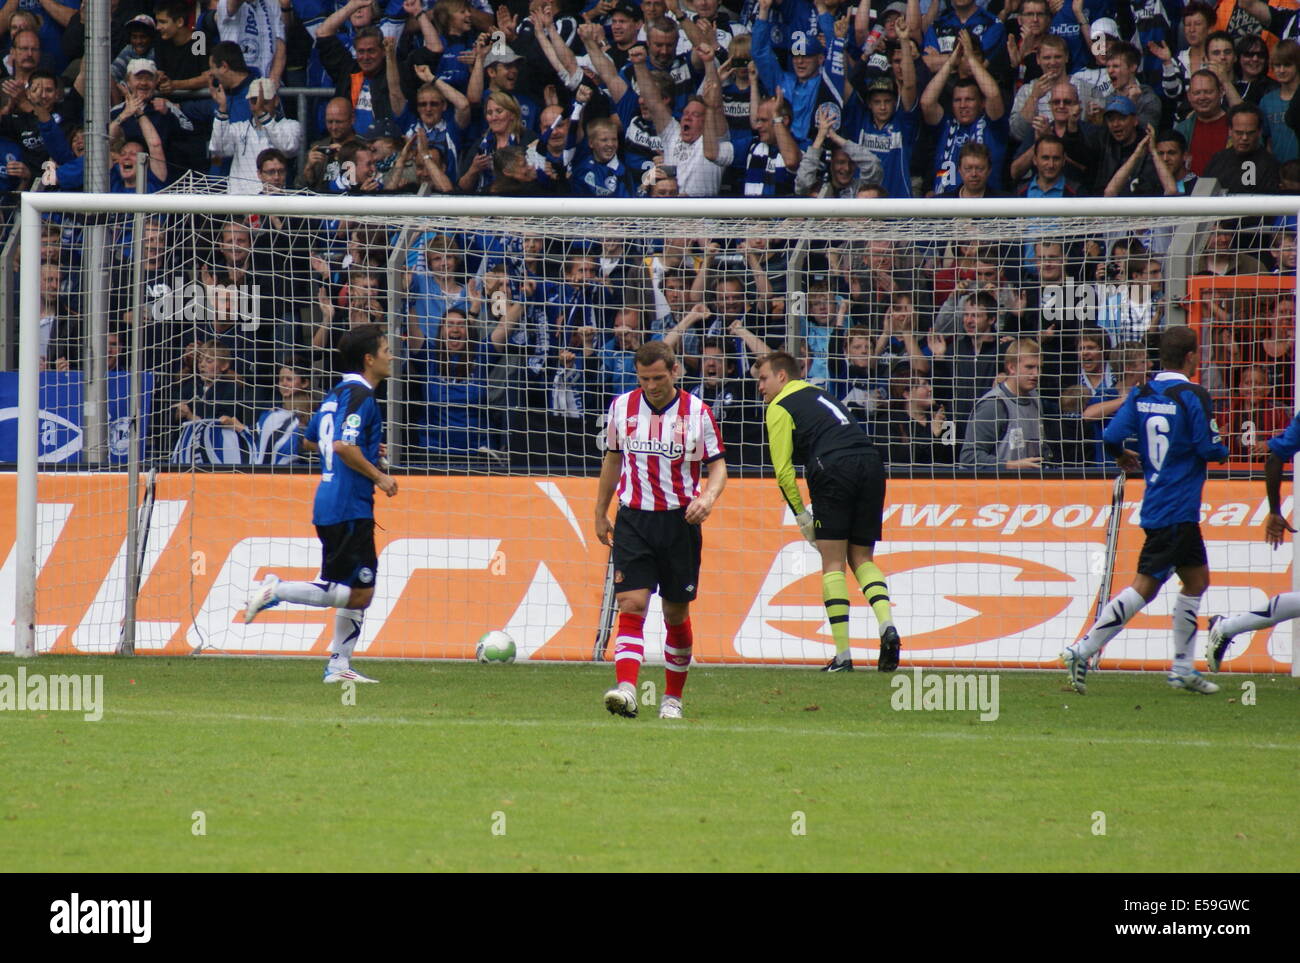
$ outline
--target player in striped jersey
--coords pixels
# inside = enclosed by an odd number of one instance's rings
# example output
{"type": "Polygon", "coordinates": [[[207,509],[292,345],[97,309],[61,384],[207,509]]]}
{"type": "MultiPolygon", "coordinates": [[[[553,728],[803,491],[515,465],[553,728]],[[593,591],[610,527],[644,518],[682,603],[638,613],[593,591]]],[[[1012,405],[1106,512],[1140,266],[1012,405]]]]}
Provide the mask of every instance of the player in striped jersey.
{"type": "MultiPolygon", "coordinates": [[[[1210,671],[1218,671],[1235,635],[1274,626],[1282,622],[1300,617],[1300,592],[1288,592],[1272,597],[1264,609],[1225,617],[1218,614],[1211,619],[1206,659],[1210,671]]],[[[1283,467],[1300,449],[1300,415],[1296,415],[1283,433],[1268,441],[1270,452],[1265,463],[1265,485],[1270,513],[1265,520],[1265,540],[1276,549],[1283,543],[1287,531],[1295,535],[1296,530],[1287,520],[1280,508],[1280,492],[1283,467]]]]}
{"type": "Polygon", "coordinates": [[[345,375],[326,397],[308,426],[304,445],[319,451],[322,471],[313,506],[313,521],[322,544],[323,556],[320,582],[283,582],[272,573],[248,596],[244,619],[249,623],[262,611],[283,601],[336,609],[331,656],[324,671],[323,682],[377,682],[352,668],[349,660],[360,637],[364,612],[373,598],[377,569],[377,555],[374,539],[374,487],[391,497],[397,493],[397,481],[381,469],[383,420],[373,393],[390,374],[393,358],[384,330],[377,324],[364,324],[347,331],[340,340],[338,351],[345,375]]]}
{"type": "Polygon", "coordinates": [[[823,598],[837,653],[822,671],[853,671],[848,633],[849,603],[844,567],[847,560],[878,622],[880,633],[879,671],[888,672],[898,668],[901,641],[893,620],[885,577],[874,561],[874,547],[881,535],[885,477],[882,459],[854,415],[832,396],[799,378],[798,362],[787,352],[772,352],[759,359],[755,373],[760,391],[767,405],[766,422],[771,458],[777,481],[801,531],[821,556],[823,598]],[[814,520],[812,507],[805,508],[797,483],[793,460],[804,464],[811,499],[817,513],[814,520]]]}
{"type": "Polygon", "coordinates": [[[1210,581],[1208,558],[1198,523],[1208,461],[1226,461],[1230,455],[1220,439],[1208,391],[1190,381],[1199,366],[1199,348],[1196,333],[1187,326],[1172,326],[1161,333],[1159,350],[1162,369],[1151,381],[1135,387],[1105,429],[1102,440],[1123,471],[1143,470],[1146,484],[1139,517],[1146,536],[1133,583],[1108,602],[1082,640],[1060,653],[1072,686],[1080,695],[1086,692],[1085,676],[1090,659],[1156,596],[1171,574],[1177,573],[1183,585],[1173,607],[1174,660],[1167,681],[1170,686],[1204,694],[1218,692],[1218,686],[1202,677],[1193,667],[1198,609],[1210,581]],[[1136,439],[1137,452],[1124,448],[1126,440],[1136,439]]]}
{"type": "Polygon", "coordinates": [[[601,543],[611,546],[619,618],[615,649],[616,686],[605,693],[604,704],[611,713],[633,719],[638,711],[636,683],[643,656],[643,624],[651,592],[659,591],[667,630],[665,695],[660,704],[659,718],[682,718],[682,696],[694,643],[688,609],[697,592],[702,543],[701,524],[708,518],[727,481],[724,448],[711,410],[703,401],[675,386],[680,370],[672,349],[661,340],[644,343],[634,355],[639,388],[618,396],[610,406],[606,445],[595,508],[595,531],[601,543]],[[617,488],[619,507],[614,526],[608,520],[608,508],[617,488]],[[701,492],[701,467],[707,466],[707,484],[701,492]]]}

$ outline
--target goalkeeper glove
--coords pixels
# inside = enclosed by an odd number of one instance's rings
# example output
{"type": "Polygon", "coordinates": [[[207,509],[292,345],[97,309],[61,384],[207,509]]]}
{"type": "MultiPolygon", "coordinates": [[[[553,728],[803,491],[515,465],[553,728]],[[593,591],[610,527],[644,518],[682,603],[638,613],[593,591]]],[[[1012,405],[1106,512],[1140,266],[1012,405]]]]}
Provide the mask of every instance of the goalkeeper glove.
{"type": "Polygon", "coordinates": [[[809,507],[794,517],[797,523],[803,536],[808,540],[810,544],[816,545],[816,533],[814,517],[811,507],[809,507]]]}

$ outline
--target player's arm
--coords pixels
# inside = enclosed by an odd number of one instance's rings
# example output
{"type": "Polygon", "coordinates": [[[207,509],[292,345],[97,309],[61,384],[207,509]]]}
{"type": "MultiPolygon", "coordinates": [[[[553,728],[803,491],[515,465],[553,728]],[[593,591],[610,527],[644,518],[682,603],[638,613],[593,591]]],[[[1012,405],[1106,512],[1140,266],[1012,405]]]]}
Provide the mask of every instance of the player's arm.
{"type": "Polygon", "coordinates": [[[600,542],[608,546],[612,545],[613,526],[608,517],[608,511],[621,470],[622,452],[618,450],[607,450],[602,462],[595,508],[595,531],[600,542]]]}
{"type": "Polygon", "coordinates": [[[726,485],[727,475],[725,459],[720,456],[708,463],[708,474],[705,489],[686,507],[685,520],[691,524],[699,524],[707,519],[713,507],[726,485]]]}
{"type": "Polygon", "coordinates": [[[1141,460],[1139,454],[1123,447],[1123,443],[1127,438],[1137,436],[1139,427],[1135,400],[1137,389],[1132,389],[1119,410],[1103,430],[1103,444],[1108,454],[1115,458],[1119,467],[1126,472],[1136,472],[1141,470],[1141,460]]]}
{"type": "Polygon", "coordinates": [[[1222,442],[1217,425],[1213,417],[1212,402],[1208,393],[1197,386],[1192,393],[1197,403],[1184,405],[1184,409],[1188,414],[1192,437],[1196,446],[1197,453],[1206,461],[1225,462],[1231,457],[1228,449],[1222,442]]]}
{"type": "Polygon", "coordinates": [[[1285,532],[1295,533],[1296,531],[1281,513],[1280,507],[1283,470],[1285,462],[1277,454],[1270,452],[1265,463],[1265,485],[1269,508],[1269,513],[1265,521],[1265,540],[1275,548],[1282,544],[1285,532]]]}
{"type": "Polygon", "coordinates": [[[368,460],[358,446],[337,440],[333,444],[333,454],[349,468],[367,478],[390,498],[397,493],[397,481],[382,471],[368,460]]]}
{"type": "Polygon", "coordinates": [[[805,538],[815,544],[815,531],[812,513],[805,507],[797,482],[793,461],[793,442],[794,422],[789,412],[779,405],[770,402],[767,407],[766,418],[770,457],[779,487],[805,538]]]}

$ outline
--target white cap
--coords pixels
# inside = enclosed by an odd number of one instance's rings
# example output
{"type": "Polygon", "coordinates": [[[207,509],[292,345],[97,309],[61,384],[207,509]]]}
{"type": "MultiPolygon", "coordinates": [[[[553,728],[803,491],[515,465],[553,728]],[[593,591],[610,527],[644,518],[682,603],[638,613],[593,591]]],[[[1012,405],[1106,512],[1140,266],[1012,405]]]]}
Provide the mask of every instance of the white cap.
{"type": "Polygon", "coordinates": [[[148,72],[156,75],[158,71],[156,64],[151,60],[144,58],[136,58],[129,61],[127,65],[126,74],[129,77],[142,72],[148,72]]]}
{"type": "Polygon", "coordinates": [[[1119,40],[1121,36],[1117,22],[1111,18],[1100,18],[1091,23],[1091,33],[1094,35],[1101,34],[1112,37],[1119,40]]]}
{"type": "Polygon", "coordinates": [[[259,77],[251,82],[248,93],[249,98],[257,97],[263,100],[269,100],[276,96],[278,89],[276,82],[269,78],[263,77],[259,77]]]}

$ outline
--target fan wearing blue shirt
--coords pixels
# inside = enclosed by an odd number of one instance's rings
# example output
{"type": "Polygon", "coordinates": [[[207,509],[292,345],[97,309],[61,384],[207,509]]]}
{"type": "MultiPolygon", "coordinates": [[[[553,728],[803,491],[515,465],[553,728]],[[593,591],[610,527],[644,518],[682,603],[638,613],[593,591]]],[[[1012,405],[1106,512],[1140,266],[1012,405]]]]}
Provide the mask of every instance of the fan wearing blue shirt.
{"type": "Polygon", "coordinates": [[[284,582],[271,573],[250,594],[243,619],[248,624],[262,611],[285,601],[336,610],[331,655],[325,669],[323,682],[377,682],[352,668],[349,662],[361,634],[364,611],[373,599],[377,568],[373,490],[376,486],[390,498],[397,493],[397,481],[387,473],[382,451],[383,418],[373,393],[391,373],[393,358],[385,332],[378,324],[363,324],[349,330],[340,340],[338,354],[345,376],[328,394],[308,425],[303,447],[319,452],[322,472],[313,507],[313,519],[322,547],[323,558],[319,582],[284,582]]]}
{"type": "Polygon", "coordinates": [[[1159,339],[1162,370],[1150,382],[1134,387],[1103,433],[1105,445],[1123,471],[1142,469],[1146,483],[1139,519],[1146,536],[1133,582],[1105,605],[1084,638],[1061,653],[1072,687],[1081,694],[1086,692],[1085,677],[1090,660],[1156,595],[1169,576],[1176,572],[1183,584],[1173,606],[1174,659],[1167,681],[1171,687],[1204,694],[1216,693],[1219,688],[1194,669],[1193,654],[1201,598],[1210,583],[1208,559],[1199,524],[1201,503],[1208,461],[1224,462],[1230,456],[1219,435],[1208,391],[1190,380],[1197,372],[1200,354],[1197,336],[1191,328],[1182,325],[1166,328],[1159,339]]]}
{"type": "Polygon", "coordinates": [[[962,146],[971,141],[982,143],[988,148],[991,159],[990,187],[995,191],[1002,191],[1002,174],[1009,137],[1009,128],[1005,103],[997,83],[979,58],[967,55],[967,34],[959,34],[955,49],[945,60],[924,91],[920,100],[921,114],[926,124],[939,127],[934,158],[935,175],[931,192],[936,195],[962,184],[958,160],[962,146]],[[970,68],[970,77],[958,79],[952,90],[950,111],[945,111],[941,100],[950,77],[964,61],[970,68]]]}

